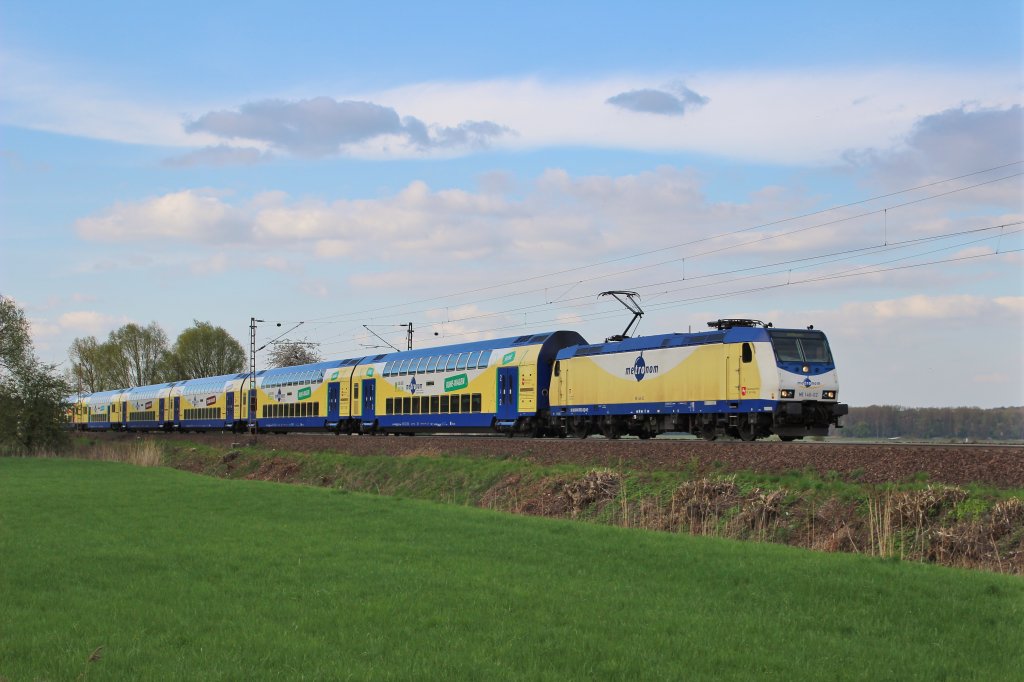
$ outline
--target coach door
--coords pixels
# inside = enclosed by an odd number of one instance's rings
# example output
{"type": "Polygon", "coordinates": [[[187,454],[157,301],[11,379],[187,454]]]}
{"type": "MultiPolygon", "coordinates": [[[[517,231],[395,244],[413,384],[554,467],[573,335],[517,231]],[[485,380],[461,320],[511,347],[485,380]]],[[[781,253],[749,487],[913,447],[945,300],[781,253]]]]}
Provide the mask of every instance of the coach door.
{"type": "Polygon", "coordinates": [[[225,424],[232,424],[234,420],[234,395],[233,391],[229,390],[226,393],[226,405],[225,424]]]}
{"type": "Polygon", "coordinates": [[[375,419],[375,379],[364,379],[362,382],[362,411],[361,418],[364,423],[372,423],[375,419]]]}
{"type": "Polygon", "coordinates": [[[176,424],[180,424],[180,397],[175,396],[173,405],[174,417],[174,421],[176,424]]]}
{"type": "Polygon", "coordinates": [[[340,404],[340,382],[330,382],[328,385],[327,410],[328,412],[327,417],[329,422],[333,424],[340,420],[339,408],[340,404]]]}
{"type": "Polygon", "coordinates": [[[121,421],[123,426],[127,427],[128,415],[128,404],[126,400],[121,403],[121,421]]]}
{"type": "Polygon", "coordinates": [[[161,423],[165,421],[165,399],[161,397],[158,401],[159,410],[157,414],[157,420],[161,423]]]}
{"type": "Polygon", "coordinates": [[[496,418],[503,421],[516,419],[518,415],[518,367],[498,368],[497,405],[496,418]]]}

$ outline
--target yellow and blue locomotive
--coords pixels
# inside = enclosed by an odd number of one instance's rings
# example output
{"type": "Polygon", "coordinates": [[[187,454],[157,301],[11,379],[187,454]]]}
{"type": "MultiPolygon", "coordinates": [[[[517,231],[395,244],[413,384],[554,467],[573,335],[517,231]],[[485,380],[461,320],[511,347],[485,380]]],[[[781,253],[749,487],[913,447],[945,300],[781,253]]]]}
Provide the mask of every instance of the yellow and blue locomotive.
{"type": "Polygon", "coordinates": [[[552,373],[552,416],[565,431],[581,437],[597,432],[613,439],[628,434],[646,438],[666,432],[688,432],[712,440],[722,435],[749,440],[776,434],[784,440],[827,434],[830,425],[838,425],[839,417],[847,413],[847,406],[839,403],[836,370],[825,334],[814,329],[777,329],[754,320],[729,319],[710,322],[711,331],[649,336],[567,348],[558,353],[552,373]]]}

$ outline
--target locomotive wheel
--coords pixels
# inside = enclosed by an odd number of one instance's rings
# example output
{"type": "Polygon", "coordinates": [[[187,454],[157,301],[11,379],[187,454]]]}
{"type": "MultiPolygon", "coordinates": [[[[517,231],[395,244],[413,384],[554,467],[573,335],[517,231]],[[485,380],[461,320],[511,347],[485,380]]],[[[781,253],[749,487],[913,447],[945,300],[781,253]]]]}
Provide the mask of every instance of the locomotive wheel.
{"type": "Polygon", "coordinates": [[[743,441],[747,442],[751,442],[756,439],[756,435],[748,428],[744,427],[744,428],[739,429],[739,438],[743,441]]]}
{"type": "Polygon", "coordinates": [[[703,439],[709,442],[716,440],[717,436],[716,432],[712,430],[703,430],[700,435],[703,439]]]}

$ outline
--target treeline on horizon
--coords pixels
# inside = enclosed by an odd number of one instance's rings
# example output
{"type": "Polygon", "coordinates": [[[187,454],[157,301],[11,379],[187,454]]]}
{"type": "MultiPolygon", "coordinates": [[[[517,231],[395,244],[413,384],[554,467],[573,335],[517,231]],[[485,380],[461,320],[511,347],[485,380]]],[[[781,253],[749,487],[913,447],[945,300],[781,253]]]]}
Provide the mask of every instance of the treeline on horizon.
{"type": "Polygon", "coordinates": [[[850,407],[848,415],[842,418],[843,429],[833,430],[834,435],[862,438],[894,438],[898,437],[928,439],[985,440],[1024,440],[1024,407],[979,408],[975,407],[913,408],[893,405],[872,405],[865,407],[850,407]]]}

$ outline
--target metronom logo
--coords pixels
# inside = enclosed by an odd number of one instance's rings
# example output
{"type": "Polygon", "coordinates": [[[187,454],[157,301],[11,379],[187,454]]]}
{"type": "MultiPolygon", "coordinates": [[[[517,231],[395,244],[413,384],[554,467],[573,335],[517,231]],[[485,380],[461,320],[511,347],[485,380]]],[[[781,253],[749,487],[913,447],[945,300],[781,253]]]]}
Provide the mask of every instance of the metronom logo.
{"type": "Polygon", "coordinates": [[[653,375],[659,372],[659,365],[647,365],[641,353],[632,366],[625,369],[625,374],[634,376],[637,381],[641,381],[646,375],[653,375]]]}

